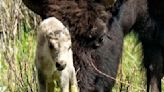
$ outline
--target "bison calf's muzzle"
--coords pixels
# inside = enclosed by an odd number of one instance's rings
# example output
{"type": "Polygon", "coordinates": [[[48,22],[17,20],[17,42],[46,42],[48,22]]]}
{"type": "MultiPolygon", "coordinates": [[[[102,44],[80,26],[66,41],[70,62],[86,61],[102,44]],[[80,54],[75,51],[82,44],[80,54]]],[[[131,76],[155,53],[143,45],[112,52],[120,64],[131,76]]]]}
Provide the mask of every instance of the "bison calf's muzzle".
{"type": "Polygon", "coordinates": [[[56,62],[56,67],[58,71],[62,71],[66,66],[66,63],[63,63],[66,61],[58,61],[60,62],[56,62]]]}

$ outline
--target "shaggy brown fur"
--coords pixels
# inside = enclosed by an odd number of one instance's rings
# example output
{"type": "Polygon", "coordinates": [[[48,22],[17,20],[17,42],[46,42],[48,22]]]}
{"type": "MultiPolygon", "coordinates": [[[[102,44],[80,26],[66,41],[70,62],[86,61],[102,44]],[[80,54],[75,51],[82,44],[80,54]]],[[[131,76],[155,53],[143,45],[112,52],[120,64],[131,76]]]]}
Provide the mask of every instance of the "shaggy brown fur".
{"type": "MultiPolygon", "coordinates": [[[[111,26],[109,19],[111,18],[111,14],[108,10],[108,6],[103,3],[106,0],[41,0],[43,3],[39,6],[42,11],[42,12],[36,10],[31,8],[32,7],[33,7],[37,4],[33,3],[29,6],[34,12],[37,11],[36,13],[40,14],[43,19],[49,17],[54,16],[64,23],[64,25],[68,27],[70,31],[73,45],[72,44],[73,53],[74,65],[77,72],[77,77],[78,83],[80,90],[80,92],[110,92],[114,84],[114,80],[97,72],[94,66],[102,72],[114,78],[116,78],[116,77],[118,66],[120,59],[122,50],[123,34],[119,25],[115,19],[113,19],[114,22],[111,26]]],[[[24,2],[26,3],[24,4],[30,4],[28,3],[24,2]]]]}

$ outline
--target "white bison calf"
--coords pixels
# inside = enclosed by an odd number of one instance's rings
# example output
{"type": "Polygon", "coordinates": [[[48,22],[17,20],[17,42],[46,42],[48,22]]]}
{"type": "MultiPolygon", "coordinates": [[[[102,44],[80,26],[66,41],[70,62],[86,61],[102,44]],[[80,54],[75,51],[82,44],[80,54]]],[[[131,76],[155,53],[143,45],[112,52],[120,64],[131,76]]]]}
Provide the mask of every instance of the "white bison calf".
{"type": "Polygon", "coordinates": [[[60,83],[60,85],[62,92],[78,92],[77,80],[76,77],[75,70],[73,64],[73,59],[71,45],[71,38],[68,30],[59,20],[54,17],[50,17],[42,21],[38,29],[38,37],[37,44],[36,57],[35,62],[38,74],[39,90],[39,92],[54,92],[54,81],[56,81],[60,83]]]}

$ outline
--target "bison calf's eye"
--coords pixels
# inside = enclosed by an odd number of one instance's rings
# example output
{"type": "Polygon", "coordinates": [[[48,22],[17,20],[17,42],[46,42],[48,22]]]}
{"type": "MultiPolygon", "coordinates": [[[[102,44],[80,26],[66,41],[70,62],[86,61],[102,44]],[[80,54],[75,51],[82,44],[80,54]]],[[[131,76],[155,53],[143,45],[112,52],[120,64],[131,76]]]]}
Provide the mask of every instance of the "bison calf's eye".
{"type": "Polygon", "coordinates": [[[54,47],[52,43],[49,43],[48,46],[50,49],[53,49],[54,47]]]}

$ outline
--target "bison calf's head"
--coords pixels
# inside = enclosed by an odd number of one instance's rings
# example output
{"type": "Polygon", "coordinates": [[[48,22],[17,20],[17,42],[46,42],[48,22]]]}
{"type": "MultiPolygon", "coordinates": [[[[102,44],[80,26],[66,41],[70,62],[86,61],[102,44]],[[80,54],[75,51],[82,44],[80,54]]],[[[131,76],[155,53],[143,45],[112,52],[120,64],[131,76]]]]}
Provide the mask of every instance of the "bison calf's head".
{"type": "Polygon", "coordinates": [[[62,70],[66,67],[72,57],[71,42],[71,38],[68,30],[60,21],[53,17],[48,19],[47,19],[41,23],[39,31],[42,31],[44,35],[45,40],[44,49],[45,49],[43,53],[46,52],[47,55],[45,56],[49,56],[46,58],[50,58],[48,60],[52,62],[54,63],[52,64],[55,64],[57,70],[61,71],[62,70]]]}

